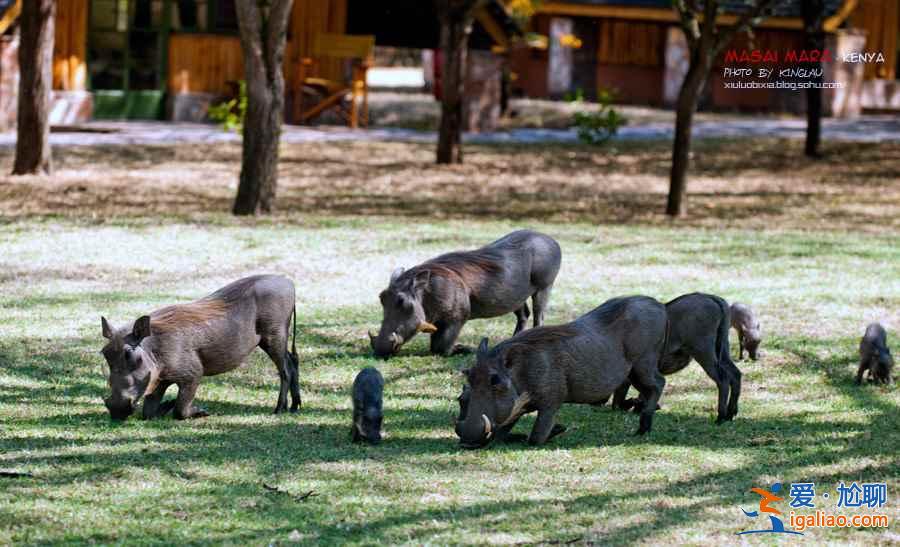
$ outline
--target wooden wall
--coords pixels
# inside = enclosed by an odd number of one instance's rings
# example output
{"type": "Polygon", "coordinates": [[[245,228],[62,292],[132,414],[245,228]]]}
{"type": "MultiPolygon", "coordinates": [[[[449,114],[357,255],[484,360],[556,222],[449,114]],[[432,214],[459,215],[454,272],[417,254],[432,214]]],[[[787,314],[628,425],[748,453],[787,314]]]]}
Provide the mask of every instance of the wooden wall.
{"type": "Polygon", "coordinates": [[[666,31],[667,25],[661,23],[605,18],[598,21],[598,42],[597,60],[599,64],[628,65],[655,67],[662,66],[664,53],[666,31]]]}
{"type": "MultiPolygon", "coordinates": [[[[186,33],[170,35],[168,60],[168,88],[170,92],[179,93],[196,92],[225,93],[230,89],[226,82],[244,79],[240,41],[237,36],[186,33]]],[[[310,55],[315,32],[345,33],[348,0],[295,0],[289,24],[289,32],[284,65],[287,89],[292,93],[297,87],[297,77],[301,60],[310,55]]],[[[343,61],[335,59],[317,59],[309,75],[332,79],[343,79],[343,61]]]]}
{"type": "Polygon", "coordinates": [[[173,93],[203,92],[225,94],[230,91],[227,82],[244,80],[241,46],[239,38],[235,36],[204,34],[174,34],[170,36],[168,55],[168,90],[173,93]]]}
{"type": "Polygon", "coordinates": [[[87,73],[86,56],[87,52],[88,2],[84,0],[57,0],[57,14],[55,24],[55,39],[53,61],[53,88],[58,90],[75,91],[83,91],[87,89],[87,73]]]}
{"type": "Polygon", "coordinates": [[[851,19],[852,26],[866,30],[867,36],[865,51],[872,52],[883,52],[886,62],[882,64],[866,63],[864,71],[864,80],[883,79],[892,80],[896,78],[895,69],[897,61],[898,35],[900,31],[900,2],[896,0],[861,0],[851,19]]]}

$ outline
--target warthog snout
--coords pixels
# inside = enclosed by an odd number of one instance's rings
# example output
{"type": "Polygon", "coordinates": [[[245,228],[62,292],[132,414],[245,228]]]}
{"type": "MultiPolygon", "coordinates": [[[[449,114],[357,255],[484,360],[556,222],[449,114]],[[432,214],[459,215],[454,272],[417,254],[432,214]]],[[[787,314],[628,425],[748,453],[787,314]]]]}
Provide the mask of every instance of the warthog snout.
{"type": "Polygon", "coordinates": [[[469,449],[475,449],[483,447],[489,444],[493,437],[493,426],[491,421],[485,414],[481,414],[481,428],[480,437],[477,441],[473,441],[467,438],[464,430],[464,426],[463,422],[457,422],[456,432],[460,439],[459,443],[461,447],[469,449]]]}
{"type": "Polygon", "coordinates": [[[134,411],[134,402],[130,400],[113,402],[112,398],[104,398],[104,403],[110,414],[111,420],[122,421],[128,418],[134,411]]]}
{"type": "Polygon", "coordinates": [[[376,336],[369,332],[370,343],[376,357],[385,359],[398,352],[403,343],[403,339],[397,332],[392,332],[386,337],[380,336],[376,336]]]}

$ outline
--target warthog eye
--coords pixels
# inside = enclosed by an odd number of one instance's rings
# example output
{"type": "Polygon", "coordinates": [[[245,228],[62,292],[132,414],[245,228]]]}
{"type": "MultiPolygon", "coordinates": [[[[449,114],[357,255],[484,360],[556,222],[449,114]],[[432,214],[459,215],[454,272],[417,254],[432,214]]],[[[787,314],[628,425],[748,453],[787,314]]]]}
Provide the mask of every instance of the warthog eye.
{"type": "Polygon", "coordinates": [[[499,375],[493,372],[490,376],[490,383],[492,386],[496,386],[500,384],[502,381],[499,375]]]}

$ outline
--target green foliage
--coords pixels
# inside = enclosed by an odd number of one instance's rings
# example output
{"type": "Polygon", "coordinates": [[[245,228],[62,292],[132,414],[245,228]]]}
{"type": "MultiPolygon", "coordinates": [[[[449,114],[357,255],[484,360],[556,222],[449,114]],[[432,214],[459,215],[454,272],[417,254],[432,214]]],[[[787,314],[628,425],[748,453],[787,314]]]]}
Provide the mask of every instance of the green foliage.
{"type": "MultiPolygon", "coordinates": [[[[627,120],[612,106],[613,94],[606,90],[600,90],[598,97],[598,110],[593,112],[580,111],[575,113],[573,119],[577,132],[579,140],[584,143],[594,145],[602,145],[615,135],[620,127],[626,124],[627,120]]],[[[575,102],[581,102],[584,94],[578,89],[575,102]]]]}
{"type": "Polygon", "coordinates": [[[209,117],[213,120],[222,124],[223,128],[227,131],[234,130],[239,133],[242,131],[247,109],[247,97],[246,83],[243,79],[239,83],[239,93],[238,97],[232,99],[209,107],[209,117]]]}

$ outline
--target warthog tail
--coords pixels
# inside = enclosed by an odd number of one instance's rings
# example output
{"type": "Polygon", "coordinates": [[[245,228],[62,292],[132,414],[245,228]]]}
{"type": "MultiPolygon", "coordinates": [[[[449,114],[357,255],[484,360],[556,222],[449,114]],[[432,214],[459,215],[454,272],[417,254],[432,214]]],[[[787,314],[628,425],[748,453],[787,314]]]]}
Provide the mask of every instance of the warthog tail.
{"type": "Polygon", "coordinates": [[[295,363],[299,363],[298,356],[296,348],[297,324],[296,317],[296,303],[293,312],[293,337],[292,341],[291,354],[293,358],[295,363]]]}

